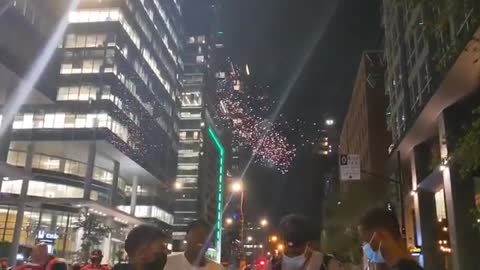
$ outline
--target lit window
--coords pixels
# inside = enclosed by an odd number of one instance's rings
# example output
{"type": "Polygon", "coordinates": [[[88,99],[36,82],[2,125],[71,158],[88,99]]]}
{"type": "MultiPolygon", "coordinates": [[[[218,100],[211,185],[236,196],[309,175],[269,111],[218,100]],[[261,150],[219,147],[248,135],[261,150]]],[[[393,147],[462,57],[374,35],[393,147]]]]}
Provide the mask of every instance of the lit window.
{"type": "Polygon", "coordinates": [[[33,128],[43,128],[44,124],[44,114],[35,114],[34,117],[33,124],[33,128]]]}
{"type": "Polygon", "coordinates": [[[23,115],[16,115],[14,118],[13,125],[13,129],[21,129],[23,125],[23,115]]]}
{"type": "Polygon", "coordinates": [[[60,101],[64,100],[68,100],[68,98],[69,88],[67,87],[61,87],[58,89],[57,96],[57,100],[60,101]]]}
{"type": "Polygon", "coordinates": [[[53,128],[54,126],[54,124],[55,114],[45,114],[44,123],[44,128],[53,128]]]}
{"type": "Polygon", "coordinates": [[[74,34],[68,34],[65,39],[65,43],[64,47],[67,48],[74,48],[76,45],[76,35],[74,34]]]}
{"type": "Polygon", "coordinates": [[[84,48],[86,43],[86,35],[79,35],[77,36],[76,47],[79,48],[84,48]]]}
{"type": "Polygon", "coordinates": [[[80,89],[76,86],[71,86],[70,88],[69,86],[68,95],[68,100],[78,100],[79,90],[80,89]]]}
{"type": "Polygon", "coordinates": [[[65,128],[75,128],[75,114],[66,114],[65,118],[64,127],[65,128]]]}
{"type": "Polygon", "coordinates": [[[75,128],[85,128],[86,126],[86,115],[77,115],[75,119],[75,128]]]}

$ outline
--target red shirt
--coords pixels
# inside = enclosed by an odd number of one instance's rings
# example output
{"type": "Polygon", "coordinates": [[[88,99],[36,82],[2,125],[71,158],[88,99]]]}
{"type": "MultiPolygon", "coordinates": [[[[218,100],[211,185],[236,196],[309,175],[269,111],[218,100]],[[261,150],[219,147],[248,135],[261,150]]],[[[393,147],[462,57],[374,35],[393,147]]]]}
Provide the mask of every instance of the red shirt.
{"type": "Polygon", "coordinates": [[[112,270],[111,266],[107,264],[98,265],[88,264],[81,269],[82,270],[112,270]]]}

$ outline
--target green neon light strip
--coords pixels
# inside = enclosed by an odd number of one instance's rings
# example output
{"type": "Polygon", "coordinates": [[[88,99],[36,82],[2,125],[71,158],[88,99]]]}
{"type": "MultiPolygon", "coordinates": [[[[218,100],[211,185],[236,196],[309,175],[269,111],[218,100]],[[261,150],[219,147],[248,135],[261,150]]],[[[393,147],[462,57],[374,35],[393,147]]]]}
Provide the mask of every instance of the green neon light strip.
{"type": "Polygon", "coordinates": [[[219,168],[218,189],[217,212],[216,236],[217,262],[221,263],[222,234],[223,214],[223,188],[224,168],[225,154],[225,150],[216,134],[215,133],[212,128],[209,128],[209,134],[216,146],[219,153],[219,168]]]}

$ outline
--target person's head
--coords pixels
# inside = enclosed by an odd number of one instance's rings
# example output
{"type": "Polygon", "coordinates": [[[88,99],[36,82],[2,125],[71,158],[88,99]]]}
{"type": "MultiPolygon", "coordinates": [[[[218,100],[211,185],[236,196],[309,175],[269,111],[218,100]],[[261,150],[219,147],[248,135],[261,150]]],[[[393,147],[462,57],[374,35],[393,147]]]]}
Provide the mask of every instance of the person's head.
{"type": "Polygon", "coordinates": [[[187,242],[186,251],[192,254],[201,255],[199,256],[204,256],[204,254],[199,254],[206,251],[206,247],[205,249],[204,246],[208,246],[208,244],[211,227],[206,221],[202,220],[196,220],[189,224],[187,231],[186,240],[187,242]]]}
{"type": "Polygon", "coordinates": [[[283,217],[279,226],[279,231],[281,239],[285,242],[284,249],[285,247],[285,254],[288,256],[296,256],[304,253],[308,244],[313,237],[312,232],[311,224],[307,217],[300,215],[293,214],[283,217]]]}
{"type": "Polygon", "coordinates": [[[402,241],[402,237],[400,231],[400,227],[397,218],[393,212],[382,208],[377,208],[368,211],[360,220],[358,226],[358,230],[360,239],[364,244],[364,249],[370,260],[379,263],[383,261],[382,253],[385,253],[385,249],[389,249],[393,247],[401,245],[402,241]]]}
{"type": "Polygon", "coordinates": [[[96,265],[100,265],[103,258],[103,254],[101,250],[93,250],[90,255],[90,260],[92,264],[96,265]]]}
{"type": "Polygon", "coordinates": [[[42,243],[43,244],[37,244],[37,245],[33,247],[32,252],[31,259],[32,263],[43,265],[47,263],[49,259],[48,249],[47,245],[42,243]]]}
{"type": "Polygon", "coordinates": [[[81,265],[79,263],[75,263],[73,264],[71,269],[74,270],[81,270],[81,265]]]}
{"type": "Polygon", "coordinates": [[[157,227],[146,225],[140,225],[130,231],[125,242],[125,251],[127,252],[130,262],[134,264],[140,264],[144,265],[153,264],[157,265],[166,263],[167,247],[166,242],[167,238],[165,234],[157,227]]]}
{"type": "Polygon", "coordinates": [[[397,219],[394,213],[386,209],[381,208],[377,208],[369,211],[360,219],[358,226],[358,230],[360,238],[364,243],[370,243],[374,250],[378,250],[382,242],[402,242],[402,237],[400,231],[400,227],[397,219]]]}

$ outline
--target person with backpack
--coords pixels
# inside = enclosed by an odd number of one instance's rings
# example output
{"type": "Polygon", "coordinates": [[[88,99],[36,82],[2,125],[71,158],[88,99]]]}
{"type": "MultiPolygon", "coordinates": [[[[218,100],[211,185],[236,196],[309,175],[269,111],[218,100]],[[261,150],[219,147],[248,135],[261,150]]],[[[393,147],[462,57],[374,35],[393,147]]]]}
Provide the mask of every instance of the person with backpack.
{"type": "Polygon", "coordinates": [[[311,222],[306,217],[299,215],[292,214],[284,217],[280,222],[279,229],[280,237],[284,243],[282,251],[270,261],[267,267],[268,270],[340,270],[340,264],[332,255],[324,254],[309,247],[309,243],[312,238],[311,222]]]}

